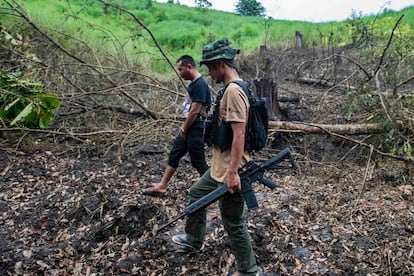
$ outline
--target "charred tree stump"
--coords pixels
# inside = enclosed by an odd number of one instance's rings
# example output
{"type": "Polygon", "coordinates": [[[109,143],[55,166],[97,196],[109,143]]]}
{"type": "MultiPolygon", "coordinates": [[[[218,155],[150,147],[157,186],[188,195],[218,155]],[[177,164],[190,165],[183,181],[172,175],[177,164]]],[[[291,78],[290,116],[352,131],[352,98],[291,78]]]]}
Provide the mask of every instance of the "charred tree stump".
{"type": "Polygon", "coordinates": [[[252,83],[254,83],[256,90],[256,96],[260,98],[266,98],[267,102],[267,108],[269,112],[269,118],[272,119],[276,119],[276,117],[281,117],[282,115],[279,104],[278,100],[277,85],[273,80],[269,79],[257,79],[252,83]]]}
{"type": "Polygon", "coordinates": [[[295,35],[296,48],[302,49],[303,47],[303,40],[302,35],[298,30],[297,32],[296,30],[295,35]]]}
{"type": "Polygon", "coordinates": [[[267,49],[266,45],[261,45],[259,48],[259,54],[262,56],[265,52],[266,54],[267,49]]]}

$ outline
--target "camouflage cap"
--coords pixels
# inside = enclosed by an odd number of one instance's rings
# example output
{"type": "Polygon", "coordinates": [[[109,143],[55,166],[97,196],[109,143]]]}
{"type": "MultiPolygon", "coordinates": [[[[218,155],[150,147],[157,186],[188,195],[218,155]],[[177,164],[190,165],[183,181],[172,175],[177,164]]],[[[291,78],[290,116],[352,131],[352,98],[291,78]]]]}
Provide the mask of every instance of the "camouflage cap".
{"type": "Polygon", "coordinates": [[[202,53],[202,60],[200,61],[200,65],[202,65],[214,60],[223,59],[232,59],[241,51],[238,49],[231,48],[228,38],[224,38],[211,43],[210,43],[203,48],[202,53]]]}

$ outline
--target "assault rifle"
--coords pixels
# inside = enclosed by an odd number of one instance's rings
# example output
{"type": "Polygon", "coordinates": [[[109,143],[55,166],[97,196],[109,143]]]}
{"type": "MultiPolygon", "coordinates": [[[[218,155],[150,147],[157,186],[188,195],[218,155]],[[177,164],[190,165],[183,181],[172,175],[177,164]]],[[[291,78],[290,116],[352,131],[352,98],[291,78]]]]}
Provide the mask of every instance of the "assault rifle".
{"type": "MultiPolygon", "coordinates": [[[[290,150],[286,148],[270,159],[259,165],[252,161],[250,161],[244,166],[244,170],[239,173],[241,181],[241,191],[249,211],[259,208],[252,186],[253,183],[258,181],[272,190],[280,186],[264,176],[264,171],[271,169],[296,169],[297,165],[292,156],[290,150]],[[287,161],[291,164],[283,166],[278,164],[283,161],[287,161]]],[[[199,210],[208,206],[222,197],[228,192],[228,185],[221,185],[221,186],[198,200],[187,206],[184,212],[177,217],[163,225],[155,229],[154,228],[156,234],[173,223],[181,219],[198,211],[199,210]]]]}

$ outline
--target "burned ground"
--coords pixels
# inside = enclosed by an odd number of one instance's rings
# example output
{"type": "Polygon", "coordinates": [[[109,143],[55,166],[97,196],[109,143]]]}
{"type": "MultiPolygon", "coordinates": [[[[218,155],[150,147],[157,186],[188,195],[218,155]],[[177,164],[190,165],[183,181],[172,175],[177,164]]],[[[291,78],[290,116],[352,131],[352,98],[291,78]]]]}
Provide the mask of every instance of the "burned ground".
{"type": "MultiPolygon", "coordinates": [[[[216,204],[209,207],[209,221],[204,251],[198,252],[184,250],[171,243],[171,235],[183,231],[182,219],[157,235],[153,235],[154,227],[176,217],[185,208],[188,189],[197,177],[187,158],[183,159],[177,173],[172,179],[166,197],[154,198],[142,195],[140,189],[160,179],[166,161],[168,140],[136,143],[120,152],[112,150],[105,152],[90,150],[78,151],[68,150],[67,145],[54,144],[48,148],[36,146],[25,147],[23,141],[17,149],[7,138],[1,143],[0,160],[1,189],[0,194],[0,271],[6,275],[38,274],[55,275],[225,275],[236,268],[216,204]]],[[[266,172],[267,177],[280,184],[281,188],[272,191],[261,185],[254,186],[259,201],[260,209],[247,213],[247,221],[258,263],[265,275],[409,275],[414,273],[414,205],[413,168],[411,164],[377,156],[368,157],[367,150],[346,141],[324,135],[308,135],[289,133],[272,133],[271,141],[266,149],[253,157],[258,162],[264,161],[285,147],[291,148],[299,168],[295,171],[286,170],[266,172]]],[[[299,118],[316,116],[310,107],[324,94],[320,89],[299,88],[301,101],[295,106],[290,106],[290,112],[299,118]]],[[[339,119],[342,93],[337,92],[327,95],[327,107],[318,115],[332,122],[339,119]]]]}

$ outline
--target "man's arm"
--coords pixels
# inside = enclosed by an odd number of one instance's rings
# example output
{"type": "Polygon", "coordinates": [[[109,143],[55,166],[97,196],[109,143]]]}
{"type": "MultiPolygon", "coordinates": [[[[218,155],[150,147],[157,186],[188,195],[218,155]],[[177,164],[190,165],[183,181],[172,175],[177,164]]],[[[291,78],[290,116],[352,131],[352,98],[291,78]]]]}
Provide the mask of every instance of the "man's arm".
{"type": "Polygon", "coordinates": [[[233,133],[233,139],[231,149],[231,156],[230,165],[226,172],[225,178],[225,182],[228,186],[229,192],[233,193],[241,190],[241,184],[239,175],[238,170],[242,160],[244,151],[245,135],[246,122],[231,122],[231,125],[233,133]]]}
{"type": "Polygon", "coordinates": [[[191,108],[186,119],[182,124],[180,134],[182,138],[185,138],[187,131],[195,121],[200,113],[202,109],[203,106],[202,103],[198,102],[192,102],[191,107],[191,108]]]}

